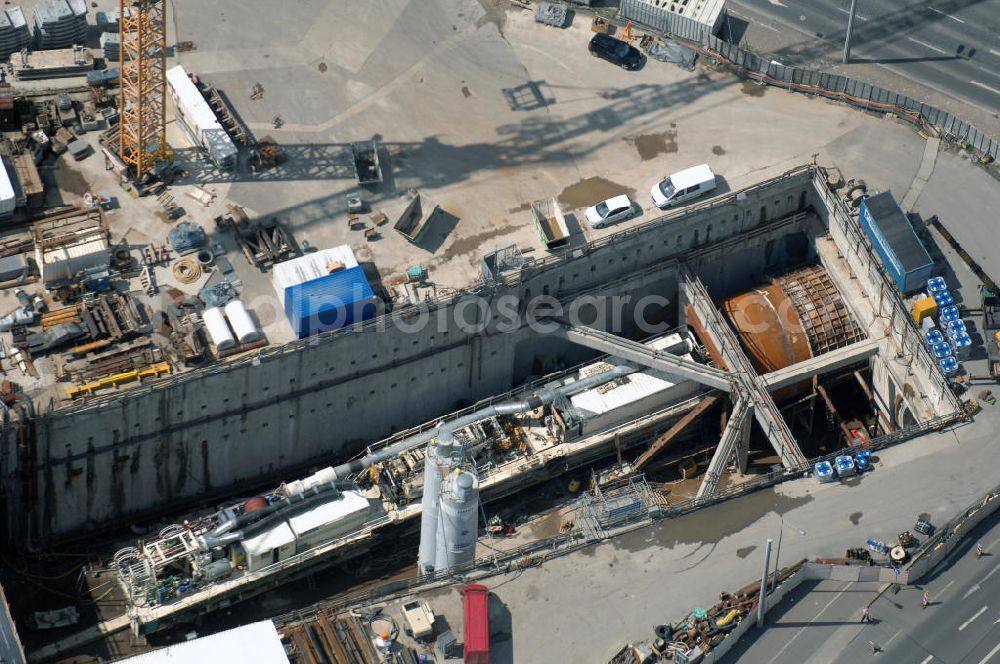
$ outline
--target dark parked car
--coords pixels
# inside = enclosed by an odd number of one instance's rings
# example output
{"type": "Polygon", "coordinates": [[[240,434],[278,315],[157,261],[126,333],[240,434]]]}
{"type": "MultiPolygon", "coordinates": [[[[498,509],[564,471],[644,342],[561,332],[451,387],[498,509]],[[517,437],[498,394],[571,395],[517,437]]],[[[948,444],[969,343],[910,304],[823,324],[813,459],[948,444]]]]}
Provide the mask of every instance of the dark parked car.
{"type": "Polygon", "coordinates": [[[596,57],[600,57],[622,67],[627,70],[634,70],[640,68],[644,59],[640,51],[626,42],[602,33],[594,34],[588,48],[591,54],[596,57]]]}

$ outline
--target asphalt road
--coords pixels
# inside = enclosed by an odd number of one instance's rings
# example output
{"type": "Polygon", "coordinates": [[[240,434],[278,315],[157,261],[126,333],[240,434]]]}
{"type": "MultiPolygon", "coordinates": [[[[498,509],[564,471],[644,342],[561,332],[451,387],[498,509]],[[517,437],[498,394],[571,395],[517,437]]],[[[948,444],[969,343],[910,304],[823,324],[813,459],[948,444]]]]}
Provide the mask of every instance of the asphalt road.
{"type": "MultiPolygon", "coordinates": [[[[874,655],[882,661],[921,664],[945,663],[952,664],[1000,664],[1000,517],[995,515],[972,533],[935,574],[931,575],[926,583],[902,590],[897,595],[885,594],[871,607],[871,615],[879,621],[871,627],[882,633],[873,640],[885,651],[874,655]],[[981,542],[986,553],[982,558],[976,559],[975,542],[981,542]],[[920,598],[925,588],[931,600],[926,608],[922,608],[920,598]]],[[[859,661],[873,657],[866,638],[854,640],[844,652],[844,661],[859,661]]]]}
{"type": "MultiPolygon", "coordinates": [[[[1000,108],[1000,0],[927,0],[912,2],[901,0],[859,0],[851,56],[852,63],[873,63],[960,100],[994,113],[1000,108]]],[[[751,20],[751,44],[768,38],[767,32],[786,34],[790,28],[800,40],[773,51],[776,60],[789,64],[812,64],[840,60],[851,0],[729,0],[728,5],[735,14],[751,20]]]]}
{"type": "Polygon", "coordinates": [[[751,630],[724,660],[744,664],[820,664],[870,662],[890,664],[1000,664],[1000,516],[999,512],[979,526],[924,583],[880,595],[870,608],[871,624],[860,624],[862,607],[877,595],[878,584],[825,581],[804,584],[790,593],[782,603],[769,611],[765,631],[751,630]],[[983,543],[986,554],[978,560],[975,555],[975,542],[983,543]],[[921,597],[925,589],[931,600],[926,608],[921,607],[921,597]],[[880,649],[872,652],[872,642],[880,649]]]}

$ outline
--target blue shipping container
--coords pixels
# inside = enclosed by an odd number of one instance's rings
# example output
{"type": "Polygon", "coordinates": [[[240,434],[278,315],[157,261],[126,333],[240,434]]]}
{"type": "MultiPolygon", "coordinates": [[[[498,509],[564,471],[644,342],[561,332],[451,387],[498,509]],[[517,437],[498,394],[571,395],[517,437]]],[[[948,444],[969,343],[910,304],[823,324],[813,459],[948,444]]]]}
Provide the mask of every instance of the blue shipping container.
{"type": "Polygon", "coordinates": [[[933,262],[917,236],[905,214],[890,192],[886,191],[863,199],[860,208],[860,223],[867,235],[893,281],[902,294],[909,293],[925,287],[928,281],[933,275],[934,267],[933,262]]]}
{"type": "Polygon", "coordinates": [[[293,329],[300,339],[322,332],[339,329],[374,317],[376,313],[376,298],[361,267],[355,267],[286,288],[284,292],[285,313],[293,329]]]}

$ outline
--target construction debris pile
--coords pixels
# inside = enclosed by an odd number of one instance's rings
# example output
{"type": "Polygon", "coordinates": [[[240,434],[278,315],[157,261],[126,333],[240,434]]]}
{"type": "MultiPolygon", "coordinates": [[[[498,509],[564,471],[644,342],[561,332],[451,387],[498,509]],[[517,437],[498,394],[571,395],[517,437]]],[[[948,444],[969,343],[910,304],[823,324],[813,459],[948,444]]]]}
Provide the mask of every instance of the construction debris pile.
{"type": "Polygon", "coordinates": [[[362,616],[351,614],[333,615],[324,609],[312,619],[287,625],[280,630],[291,660],[297,664],[319,664],[329,662],[341,664],[416,664],[419,660],[408,648],[394,648],[392,653],[376,647],[376,637],[373,633],[372,624],[376,621],[383,621],[390,625],[390,640],[396,627],[388,618],[378,618],[366,621],[362,616]]]}
{"type": "MultiPolygon", "coordinates": [[[[744,620],[753,620],[758,606],[761,581],[757,580],[732,593],[722,592],[719,601],[709,609],[695,608],[682,620],[668,624],[662,624],[654,627],[654,639],[627,645],[610,660],[608,664],[652,664],[656,662],[682,662],[692,664],[700,661],[720,645],[729,634],[744,620]]],[[[769,595],[783,582],[800,568],[796,564],[768,577],[769,585],[765,592],[769,595]]]]}

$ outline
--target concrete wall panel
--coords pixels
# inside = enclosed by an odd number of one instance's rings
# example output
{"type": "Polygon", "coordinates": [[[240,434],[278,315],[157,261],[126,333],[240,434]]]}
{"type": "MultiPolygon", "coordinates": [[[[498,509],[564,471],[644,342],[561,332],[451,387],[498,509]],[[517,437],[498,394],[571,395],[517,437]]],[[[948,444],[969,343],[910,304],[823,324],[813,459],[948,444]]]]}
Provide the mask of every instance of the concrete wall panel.
{"type": "Polygon", "coordinates": [[[800,209],[811,197],[811,172],[804,170],[742,192],[735,192],[531,264],[507,284],[431,305],[425,313],[431,323],[420,328],[410,317],[414,311],[396,312],[354,330],[329,333],[129,390],[48,412],[36,417],[35,462],[28,462],[22,477],[16,426],[5,426],[1,461],[10,541],[82,534],[94,528],[178,510],[212,493],[243,492],[251,485],[270,486],[304,471],[310,464],[329,463],[351,456],[368,444],[487,397],[507,391],[540,368],[544,373],[573,363],[572,350],[542,345],[525,327],[509,333],[460,325],[456,311],[472,321],[479,319],[481,297],[497,312],[503,296],[523,303],[543,293],[564,300],[589,290],[615,294],[675,296],[676,287],[669,263],[687,257],[715,294],[743,286],[753,265],[782,260],[782,249],[770,243],[791,232],[783,228],[739,237],[800,209]],[[727,247],[706,250],[729,238],[727,247]]]}

